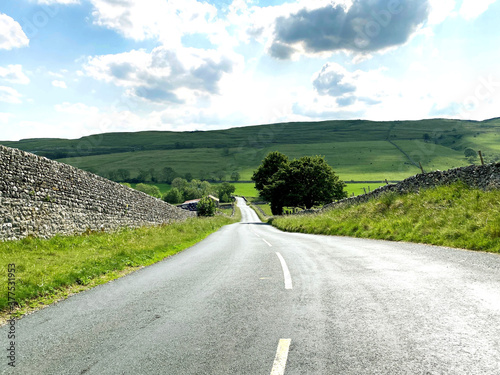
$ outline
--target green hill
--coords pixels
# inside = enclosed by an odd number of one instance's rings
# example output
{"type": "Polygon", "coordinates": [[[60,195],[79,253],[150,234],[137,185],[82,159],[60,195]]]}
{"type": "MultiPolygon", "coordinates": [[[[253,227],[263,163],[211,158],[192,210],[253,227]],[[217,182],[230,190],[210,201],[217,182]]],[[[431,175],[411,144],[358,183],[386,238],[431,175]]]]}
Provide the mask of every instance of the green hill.
{"type": "Polygon", "coordinates": [[[165,167],[173,168],[179,175],[191,174],[194,178],[213,178],[224,173],[228,180],[233,171],[239,172],[242,180],[249,180],[252,173],[268,152],[278,150],[292,158],[307,155],[323,155],[345,181],[394,180],[399,180],[419,172],[418,162],[427,170],[445,169],[471,164],[464,154],[465,149],[482,150],[487,161],[500,158],[500,119],[493,119],[481,122],[439,119],[417,121],[375,122],[362,120],[288,123],[233,128],[224,130],[184,132],[172,132],[152,131],[129,133],[109,133],[84,137],[76,140],[58,139],[28,139],[15,142],[5,141],[0,144],[28,151],[106,176],[120,169],[129,170],[131,179],[138,176],[141,171],[155,170],[157,175],[165,167]]]}

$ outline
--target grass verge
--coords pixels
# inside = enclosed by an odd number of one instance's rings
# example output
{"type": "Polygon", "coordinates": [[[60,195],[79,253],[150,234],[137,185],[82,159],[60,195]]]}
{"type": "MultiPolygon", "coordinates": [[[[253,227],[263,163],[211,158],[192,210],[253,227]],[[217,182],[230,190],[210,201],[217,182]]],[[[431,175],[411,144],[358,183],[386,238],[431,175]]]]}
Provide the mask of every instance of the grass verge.
{"type": "Polygon", "coordinates": [[[57,236],[47,240],[32,238],[9,242],[0,242],[0,285],[7,286],[8,264],[15,264],[15,298],[16,306],[12,315],[8,304],[7,287],[2,288],[0,294],[0,324],[4,323],[11,315],[18,317],[79,292],[115,279],[140,268],[158,262],[187,248],[200,241],[223,226],[238,221],[238,212],[235,219],[222,216],[208,218],[191,218],[183,222],[178,222],[168,225],[135,229],[124,229],[114,233],[95,233],[79,236],[57,236]]]}
{"type": "Polygon", "coordinates": [[[485,191],[468,188],[460,183],[449,186],[443,186],[405,195],[388,194],[363,204],[340,208],[310,215],[277,217],[272,221],[272,225],[282,230],[296,232],[371,238],[398,241],[413,242],[500,253],[500,191],[485,191]]]}

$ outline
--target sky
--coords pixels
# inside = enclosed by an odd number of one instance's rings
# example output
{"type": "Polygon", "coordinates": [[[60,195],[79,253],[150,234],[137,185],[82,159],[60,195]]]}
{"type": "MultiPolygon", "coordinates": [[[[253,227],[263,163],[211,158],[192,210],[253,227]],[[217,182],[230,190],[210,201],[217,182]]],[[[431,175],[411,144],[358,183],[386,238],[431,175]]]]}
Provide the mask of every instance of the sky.
{"type": "Polygon", "coordinates": [[[197,0],[7,0],[0,2],[0,140],[16,140],[30,138],[77,138],[96,133],[151,130],[189,131],[218,129],[280,122],[361,119],[382,121],[439,118],[478,120],[500,117],[500,28],[500,1],[494,0],[197,0]]]}

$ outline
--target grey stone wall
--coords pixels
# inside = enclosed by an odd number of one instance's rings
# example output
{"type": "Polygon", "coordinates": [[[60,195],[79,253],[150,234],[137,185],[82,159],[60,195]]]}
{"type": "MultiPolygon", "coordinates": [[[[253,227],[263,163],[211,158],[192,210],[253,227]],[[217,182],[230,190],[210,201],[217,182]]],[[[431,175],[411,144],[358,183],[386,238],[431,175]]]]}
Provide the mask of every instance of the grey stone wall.
{"type": "Polygon", "coordinates": [[[48,238],[57,234],[68,235],[83,233],[89,230],[96,231],[100,230],[111,231],[123,227],[135,227],[161,224],[185,219],[196,214],[178,208],[146,194],[129,188],[82,170],[19,150],[0,146],[0,240],[14,240],[29,236],[48,238]]]}
{"type": "MultiPolygon", "coordinates": [[[[346,205],[355,204],[364,202],[388,192],[394,192],[398,194],[403,194],[411,192],[416,192],[424,188],[430,188],[441,185],[448,185],[458,182],[462,182],[468,186],[485,190],[496,189],[500,189],[500,163],[495,164],[490,164],[482,166],[470,166],[447,170],[448,171],[438,171],[416,175],[396,184],[391,184],[380,187],[368,193],[357,196],[344,199],[324,206],[321,210],[330,209],[346,205]]],[[[317,212],[318,211],[309,210],[303,213],[317,212]]]]}

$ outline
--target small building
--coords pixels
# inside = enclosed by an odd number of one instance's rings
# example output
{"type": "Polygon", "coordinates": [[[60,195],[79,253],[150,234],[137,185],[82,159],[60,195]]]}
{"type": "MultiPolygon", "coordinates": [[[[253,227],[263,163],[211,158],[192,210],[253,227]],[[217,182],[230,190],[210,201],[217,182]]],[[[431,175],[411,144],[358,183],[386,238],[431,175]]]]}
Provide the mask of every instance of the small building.
{"type": "MultiPolygon", "coordinates": [[[[201,199],[196,199],[192,200],[188,200],[183,203],[176,206],[178,207],[186,210],[193,211],[197,211],[197,207],[198,203],[201,199]]],[[[208,197],[214,201],[217,208],[218,206],[219,208],[219,199],[212,195],[208,195],[208,197]]]]}

